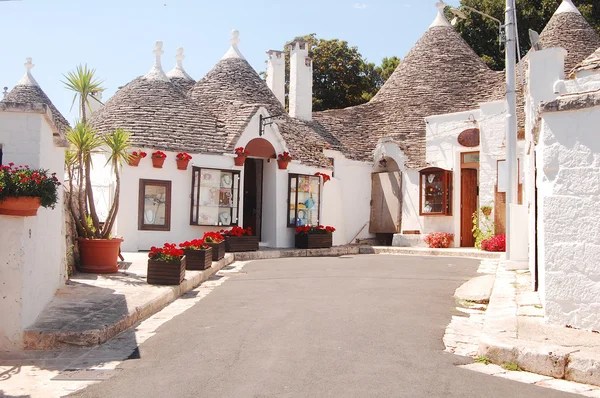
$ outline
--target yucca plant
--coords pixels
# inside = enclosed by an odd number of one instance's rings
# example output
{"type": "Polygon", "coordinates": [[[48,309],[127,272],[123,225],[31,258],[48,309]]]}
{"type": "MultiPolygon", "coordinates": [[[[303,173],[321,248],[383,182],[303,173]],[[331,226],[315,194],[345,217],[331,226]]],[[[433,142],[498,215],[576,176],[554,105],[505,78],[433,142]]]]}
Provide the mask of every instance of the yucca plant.
{"type": "Polygon", "coordinates": [[[115,222],[117,213],[119,209],[120,191],[120,172],[124,163],[127,163],[130,155],[129,153],[131,145],[130,140],[130,133],[121,128],[114,131],[114,132],[103,137],[104,144],[107,148],[108,158],[106,165],[110,164],[115,175],[115,187],[114,198],[105,223],[102,233],[104,239],[108,239],[115,222]]]}
{"type": "Polygon", "coordinates": [[[83,123],[87,123],[86,107],[91,110],[91,106],[90,99],[99,103],[101,102],[95,97],[105,89],[102,86],[103,81],[99,80],[95,77],[95,69],[90,69],[87,65],[78,65],[74,71],[70,71],[64,76],[66,80],[61,82],[66,85],[66,88],[74,92],[71,110],[77,100],[80,111],[80,116],[83,123]]]}

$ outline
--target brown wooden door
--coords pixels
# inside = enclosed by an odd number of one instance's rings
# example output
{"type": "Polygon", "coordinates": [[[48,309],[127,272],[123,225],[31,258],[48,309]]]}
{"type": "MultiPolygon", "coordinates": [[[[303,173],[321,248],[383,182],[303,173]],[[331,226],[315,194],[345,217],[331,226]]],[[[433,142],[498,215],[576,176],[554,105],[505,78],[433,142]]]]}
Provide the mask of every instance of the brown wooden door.
{"type": "Polygon", "coordinates": [[[462,169],[461,174],[461,247],[474,247],[475,241],[472,231],[473,224],[472,221],[472,215],[477,211],[478,203],[478,171],[475,169],[462,169]]]}
{"type": "Polygon", "coordinates": [[[263,176],[263,159],[256,159],[250,158],[245,160],[244,173],[244,185],[243,208],[243,228],[252,227],[253,234],[261,239],[262,229],[262,198],[263,176]]]}
{"type": "Polygon", "coordinates": [[[400,233],[402,210],[402,182],[400,172],[396,171],[394,172],[372,173],[372,193],[371,208],[370,225],[369,229],[370,233],[400,233]]]}

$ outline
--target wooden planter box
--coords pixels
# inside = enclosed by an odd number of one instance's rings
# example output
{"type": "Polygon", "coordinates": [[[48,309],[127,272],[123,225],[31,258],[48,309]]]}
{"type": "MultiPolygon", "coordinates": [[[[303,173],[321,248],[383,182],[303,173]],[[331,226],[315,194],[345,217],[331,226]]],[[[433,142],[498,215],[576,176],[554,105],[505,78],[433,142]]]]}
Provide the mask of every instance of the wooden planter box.
{"type": "Polygon", "coordinates": [[[148,284],[165,285],[178,285],[182,283],[185,277],[186,261],[186,256],[182,256],[179,261],[173,262],[168,262],[158,261],[150,259],[148,260],[147,281],[148,284]]]}
{"type": "Polygon", "coordinates": [[[225,236],[226,250],[228,252],[236,252],[257,251],[259,247],[259,238],[256,236],[243,236],[239,237],[235,236],[225,236]]]}
{"type": "Polygon", "coordinates": [[[226,250],[225,245],[225,241],[218,243],[211,243],[205,242],[205,244],[211,247],[212,251],[212,261],[218,261],[224,258],[226,250]]]}
{"type": "Polygon", "coordinates": [[[205,250],[184,250],[186,261],[186,270],[204,270],[210,268],[212,264],[213,258],[212,252],[212,248],[209,248],[205,250]]]}
{"type": "Polygon", "coordinates": [[[295,234],[295,247],[303,249],[328,248],[332,247],[332,233],[327,233],[325,234],[295,234]]]}

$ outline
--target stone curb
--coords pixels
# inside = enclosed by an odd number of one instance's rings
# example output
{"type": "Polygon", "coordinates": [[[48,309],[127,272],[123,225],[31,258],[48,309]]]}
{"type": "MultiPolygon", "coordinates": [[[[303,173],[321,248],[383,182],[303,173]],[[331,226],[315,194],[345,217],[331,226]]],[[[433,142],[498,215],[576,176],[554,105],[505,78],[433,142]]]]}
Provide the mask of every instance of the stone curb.
{"type": "Polygon", "coordinates": [[[323,249],[309,249],[305,250],[293,249],[279,249],[249,252],[241,252],[233,253],[234,255],[235,261],[245,261],[282,258],[299,257],[331,257],[347,255],[355,255],[360,254],[360,250],[359,246],[334,246],[334,247],[323,249]]]}
{"type": "Polygon", "coordinates": [[[222,269],[235,261],[233,254],[226,254],[225,258],[212,264],[211,268],[204,271],[197,271],[192,274],[188,273],[183,283],[177,286],[169,286],[168,290],[159,296],[143,305],[132,309],[117,322],[101,329],[79,331],[55,332],[47,332],[36,330],[25,330],[23,336],[24,350],[45,350],[58,349],[99,345],[109,340],[139,322],[148,318],[168,305],[184,294],[194,289],[222,269]]]}
{"type": "Polygon", "coordinates": [[[481,259],[500,259],[503,255],[499,253],[479,251],[477,252],[471,251],[464,251],[448,249],[440,249],[424,248],[418,249],[406,247],[360,246],[360,254],[391,254],[396,255],[429,256],[457,257],[481,259]]]}

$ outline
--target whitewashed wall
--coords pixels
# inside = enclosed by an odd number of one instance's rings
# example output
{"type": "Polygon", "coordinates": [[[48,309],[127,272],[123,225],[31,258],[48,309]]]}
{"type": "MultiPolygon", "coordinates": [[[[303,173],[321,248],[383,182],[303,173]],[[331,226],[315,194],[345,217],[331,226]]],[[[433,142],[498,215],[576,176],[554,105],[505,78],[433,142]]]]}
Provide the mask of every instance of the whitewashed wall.
{"type": "MultiPolygon", "coordinates": [[[[25,217],[0,216],[0,284],[3,288],[0,297],[0,313],[2,317],[0,324],[0,349],[21,349],[21,336],[22,330],[32,324],[43,309],[54,296],[55,292],[64,282],[66,269],[62,189],[60,189],[58,204],[55,209],[40,208],[36,217],[25,217]]],[[[64,148],[55,145],[52,128],[48,122],[49,116],[42,112],[0,112],[0,142],[3,148],[3,163],[13,162],[17,165],[28,165],[33,168],[43,168],[57,173],[60,178],[64,167],[64,148]]]]}
{"type": "Polygon", "coordinates": [[[570,325],[578,328],[600,330],[600,239],[600,221],[597,210],[600,202],[600,141],[597,133],[600,122],[600,106],[582,110],[544,114],[537,152],[538,178],[538,206],[539,210],[538,239],[540,277],[540,291],[544,306],[547,321],[561,326],[570,325]]]}

